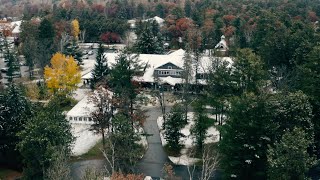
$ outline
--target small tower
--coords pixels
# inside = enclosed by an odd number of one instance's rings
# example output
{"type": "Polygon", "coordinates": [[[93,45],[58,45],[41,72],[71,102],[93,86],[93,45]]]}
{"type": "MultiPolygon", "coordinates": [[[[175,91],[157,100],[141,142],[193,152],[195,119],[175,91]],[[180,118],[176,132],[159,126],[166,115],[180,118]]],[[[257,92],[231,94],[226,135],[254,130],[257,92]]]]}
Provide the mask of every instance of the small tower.
{"type": "Polygon", "coordinates": [[[226,55],[229,48],[228,49],[227,43],[225,39],[225,36],[223,35],[222,34],[220,42],[215,46],[215,50],[221,54],[222,56],[226,55]]]}

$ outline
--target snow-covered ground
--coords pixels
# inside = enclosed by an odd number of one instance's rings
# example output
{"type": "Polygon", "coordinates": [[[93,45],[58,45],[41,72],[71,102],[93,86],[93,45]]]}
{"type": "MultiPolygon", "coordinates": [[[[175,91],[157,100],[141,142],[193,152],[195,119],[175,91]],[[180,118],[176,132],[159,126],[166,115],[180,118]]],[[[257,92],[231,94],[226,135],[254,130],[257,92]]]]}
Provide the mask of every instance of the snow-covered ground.
{"type": "Polygon", "coordinates": [[[77,156],[81,155],[89,151],[89,149],[93,147],[101,138],[101,135],[97,134],[95,134],[91,131],[89,130],[90,126],[91,125],[81,124],[71,124],[72,128],[72,133],[73,135],[76,139],[73,145],[72,150],[72,155],[77,156]]]}
{"type": "MultiPolygon", "coordinates": [[[[195,143],[195,139],[191,135],[190,130],[191,128],[194,124],[194,119],[193,121],[194,113],[189,111],[188,116],[188,123],[180,132],[186,136],[180,139],[181,144],[185,146],[184,147],[181,151],[181,156],[178,157],[168,156],[171,161],[175,164],[182,165],[191,165],[196,163],[200,159],[188,157],[187,153],[189,148],[191,148],[195,143]]],[[[207,137],[205,140],[205,144],[210,143],[218,142],[219,138],[219,132],[216,128],[212,126],[207,131],[207,137]]],[[[160,130],[160,135],[162,144],[164,147],[167,143],[167,142],[164,137],[164,132],[165,132],[162,128],[163,123],[163,119],[162,117],[158,117],[157,121],[158,127],[160,130]]]]}

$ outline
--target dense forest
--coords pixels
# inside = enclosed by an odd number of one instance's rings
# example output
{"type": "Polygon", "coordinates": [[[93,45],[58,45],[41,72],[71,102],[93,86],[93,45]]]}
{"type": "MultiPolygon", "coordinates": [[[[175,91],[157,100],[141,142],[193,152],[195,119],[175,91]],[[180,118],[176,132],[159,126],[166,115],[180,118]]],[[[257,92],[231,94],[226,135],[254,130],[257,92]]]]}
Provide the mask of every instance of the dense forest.
{"type": "MultiPolygon", "coordinates": [[[[205,106],[214,107],[213,115],[220,115],[218,126],[220,133],[220,140],[216,147],[221,157],[219,168],[225,179],[304,179],[309,176],[310,169],[319,167],[320,151],[320,32],[319,26],[320,5],[318,0],[208,0],[164,1],[152,0],[136,2],[132,0],[111,0],[107,2],[85,1],[60,1],[27,3],[20,6],[13,5],[20,1],[3,1],[4,5],[0,15],[6,17],[17,15],[6,12],[9,6],[18,13],[23,20],[21,33],[17,45],[19,52],[24,55],[30,68],[39,67],[43,68],[50,63],[50,59],[55,52],[61,51],[66,54],[75,56],[76,50],[67,51],[67,43],[63,45],[67,33],[83,42],[123,43],[127,40],[130,27],[127,20],[136,19],[138,23],[135,31],[139,40],[129,48],[130,52],[137,53],[164,54],[165,50],[161,47],[161,43],[167,42],[170,50],[182,48],[187,50],[185,59],[192,58],[195,62],[209,49],[213,49],[224,34],[228,46],[228,54],[233,60],[232,68],[212,57],[214,65],[207,77],[208,85],[190,95],[181,95],[183,107],[192,104],[194,111],[200,116],[197,120],[197,132],[205,131],[207,127],[201,115],[205,106]],[[151,22],[145,23],[141,21],[156,16],[163,18],[165,23],[160,27],[151,22]],[[75,20],[79,28],[79,32],[74,32],[75,20]],[[153,44],[150,47],[144,44],[153,44]]],[[[32,110],[40,106],[31,105],[17,89],[14,85],[0,95],[0,116],[15,120],[16,126],[10,126],[6,123],[0,124],[0,129],[8,128],[1,132],[1,152],[15,158],[15,164],[28,165],[27,169],[32,175],[45,173],[34,170],[39,167],[49,167],[50,161],[44,156],[53,151],[50,143],[38,162],[27,162],[36,154],[27,148],[33,145],[28,140],[28,132],[48,125],[41,123],[40,119],[47,118],[50,125],[50,117],[55,115],[63,126],[62,131],[67,131],[70,127],[62,122],[61,109],[50,110],[50,106],[55,107],[58,99],[53,99],[53,103],[40,111],[32,110]],[[29,122],[24,119],[34,120],[35,124],[29,122]],[[20,102],[13,105],[13,101],[20,102]]],[[[119,98],[129,94],[135,94],[123,100],[129,114],[129,105],[137,96],[134,86],[130,82],[135,72],[130,71],[128,76],[123,77],[122,66],[129,65],[125,63],[130,55],[122,54],[117,65],[117,69],[102,75],[110,78],[111,86],[119,98]],[[123,89],[121,82],[124,78],[128,85],[123,89]]],[[[60,146],[60,142],[71,142],[71,137],[61,137],[57,133],[56,146],[60,146]]],[[[200,152],[203,147],[203,134],[197,134],[198,143],[197,147],[200,152]]],[[[184,92],[190,91],[189,86],[184,86],[184,92]]],[[[40,131],[34,131],[34,135],[41,135],[40,131]]],[[[50,127],[55,128],[53,121],[50,127]]]]}

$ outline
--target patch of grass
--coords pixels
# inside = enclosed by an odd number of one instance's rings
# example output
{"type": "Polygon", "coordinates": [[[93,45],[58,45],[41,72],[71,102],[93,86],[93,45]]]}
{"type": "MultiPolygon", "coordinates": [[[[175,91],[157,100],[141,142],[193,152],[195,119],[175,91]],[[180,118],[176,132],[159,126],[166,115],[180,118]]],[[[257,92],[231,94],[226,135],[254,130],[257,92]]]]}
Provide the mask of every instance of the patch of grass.
{"type": "Polygon", "coordinates": [[[0,168],[0,179],[15,179],[22,176],[22,173],[20,172],[9,169],[0,168]]]}
{"type": "Polygon", "coordinates": [[[170,156],[179,157],[181,154],[181,152],[180,152],[183,147],[183,145],[180,145],[179,149],[174,149],[170,148],[168,144],[167,143],[164,147],[164,149],[168,156],[170,156]]]}
{"type": "Polygon", "coordinates": [[[103,159],[104,157],[102,152],[101,151],[101,150],[103,146],[102,140],[100,140],[96,145],[91,148],[88,152],[84,154],[79,156],[75,156],[71,158],[71,161],[83,160],[88,159],[103,159]]]}

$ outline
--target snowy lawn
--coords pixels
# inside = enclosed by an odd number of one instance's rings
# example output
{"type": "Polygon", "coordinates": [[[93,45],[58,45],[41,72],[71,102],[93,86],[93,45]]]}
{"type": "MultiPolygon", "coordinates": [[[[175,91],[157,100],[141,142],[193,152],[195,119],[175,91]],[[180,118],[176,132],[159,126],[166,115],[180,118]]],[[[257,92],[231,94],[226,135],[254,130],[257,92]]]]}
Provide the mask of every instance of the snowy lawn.
{"type": "MultiPolygon", "coordinates": [[[[72,155],[74,156],[78,156],[82,155],[86,153],[102,139],[100,134],[95,134],[91,131],[89,130],[90,126],[91,125],[83,124],[72,124],[72,133],[73,135],[76,139],[74,144],[72,147],[72,155]]],[[[141,138],[139,142],[136,142],[141,145],[146,149],[148,148],[148,145],[146,136],[141,136],[141,138]]],[[[139,130],[139,134],[145,133],[141,127],[139,130]]]]}
{"type": "MultiPolygon", "coordinates": [[[[168,156],[171,161],[175,164],[180,165],[190,165],[194,164],[201,159],[193,158],[189,157],[187,151],[188,153],[188,149],[192,148],[195,144],[195,139],[190,134],[190,130],[193,124],[194,124],[194,119],[193,121],[194,113],[189,111],[188,116],[188,123],[180,132],[186,136],[180,139],[181,144],[185,146],[181,149],[180,154],[181,152],[181,156],[178,157],[168,156]]],[[[211,143],[218,142],[219,138],[219,132],[216,128],[212,126],[207,131],[207,137],[205,140],[205,144],[211,143]]],[[[165,132],[162,128],[163,123],[163,119],[162,117],[158,117],[157,121],[158,127],[160,130],[160,134],[162,145],[164,147],[167,143],[164,137],[164,132],[165,132]]]]}
{"type": "Polygon", "coordinates": [[[97,134],[95,134],[91,131],[89,131],[89,129],[90,125],[82,124],[71,124],[72,128],[72,133],[75,138],[76,138],[74,143],[72,147],[72,155],[75,156],[79,156],[86,153],[87,152],[101,139],[101,135],[97,134]]]}

